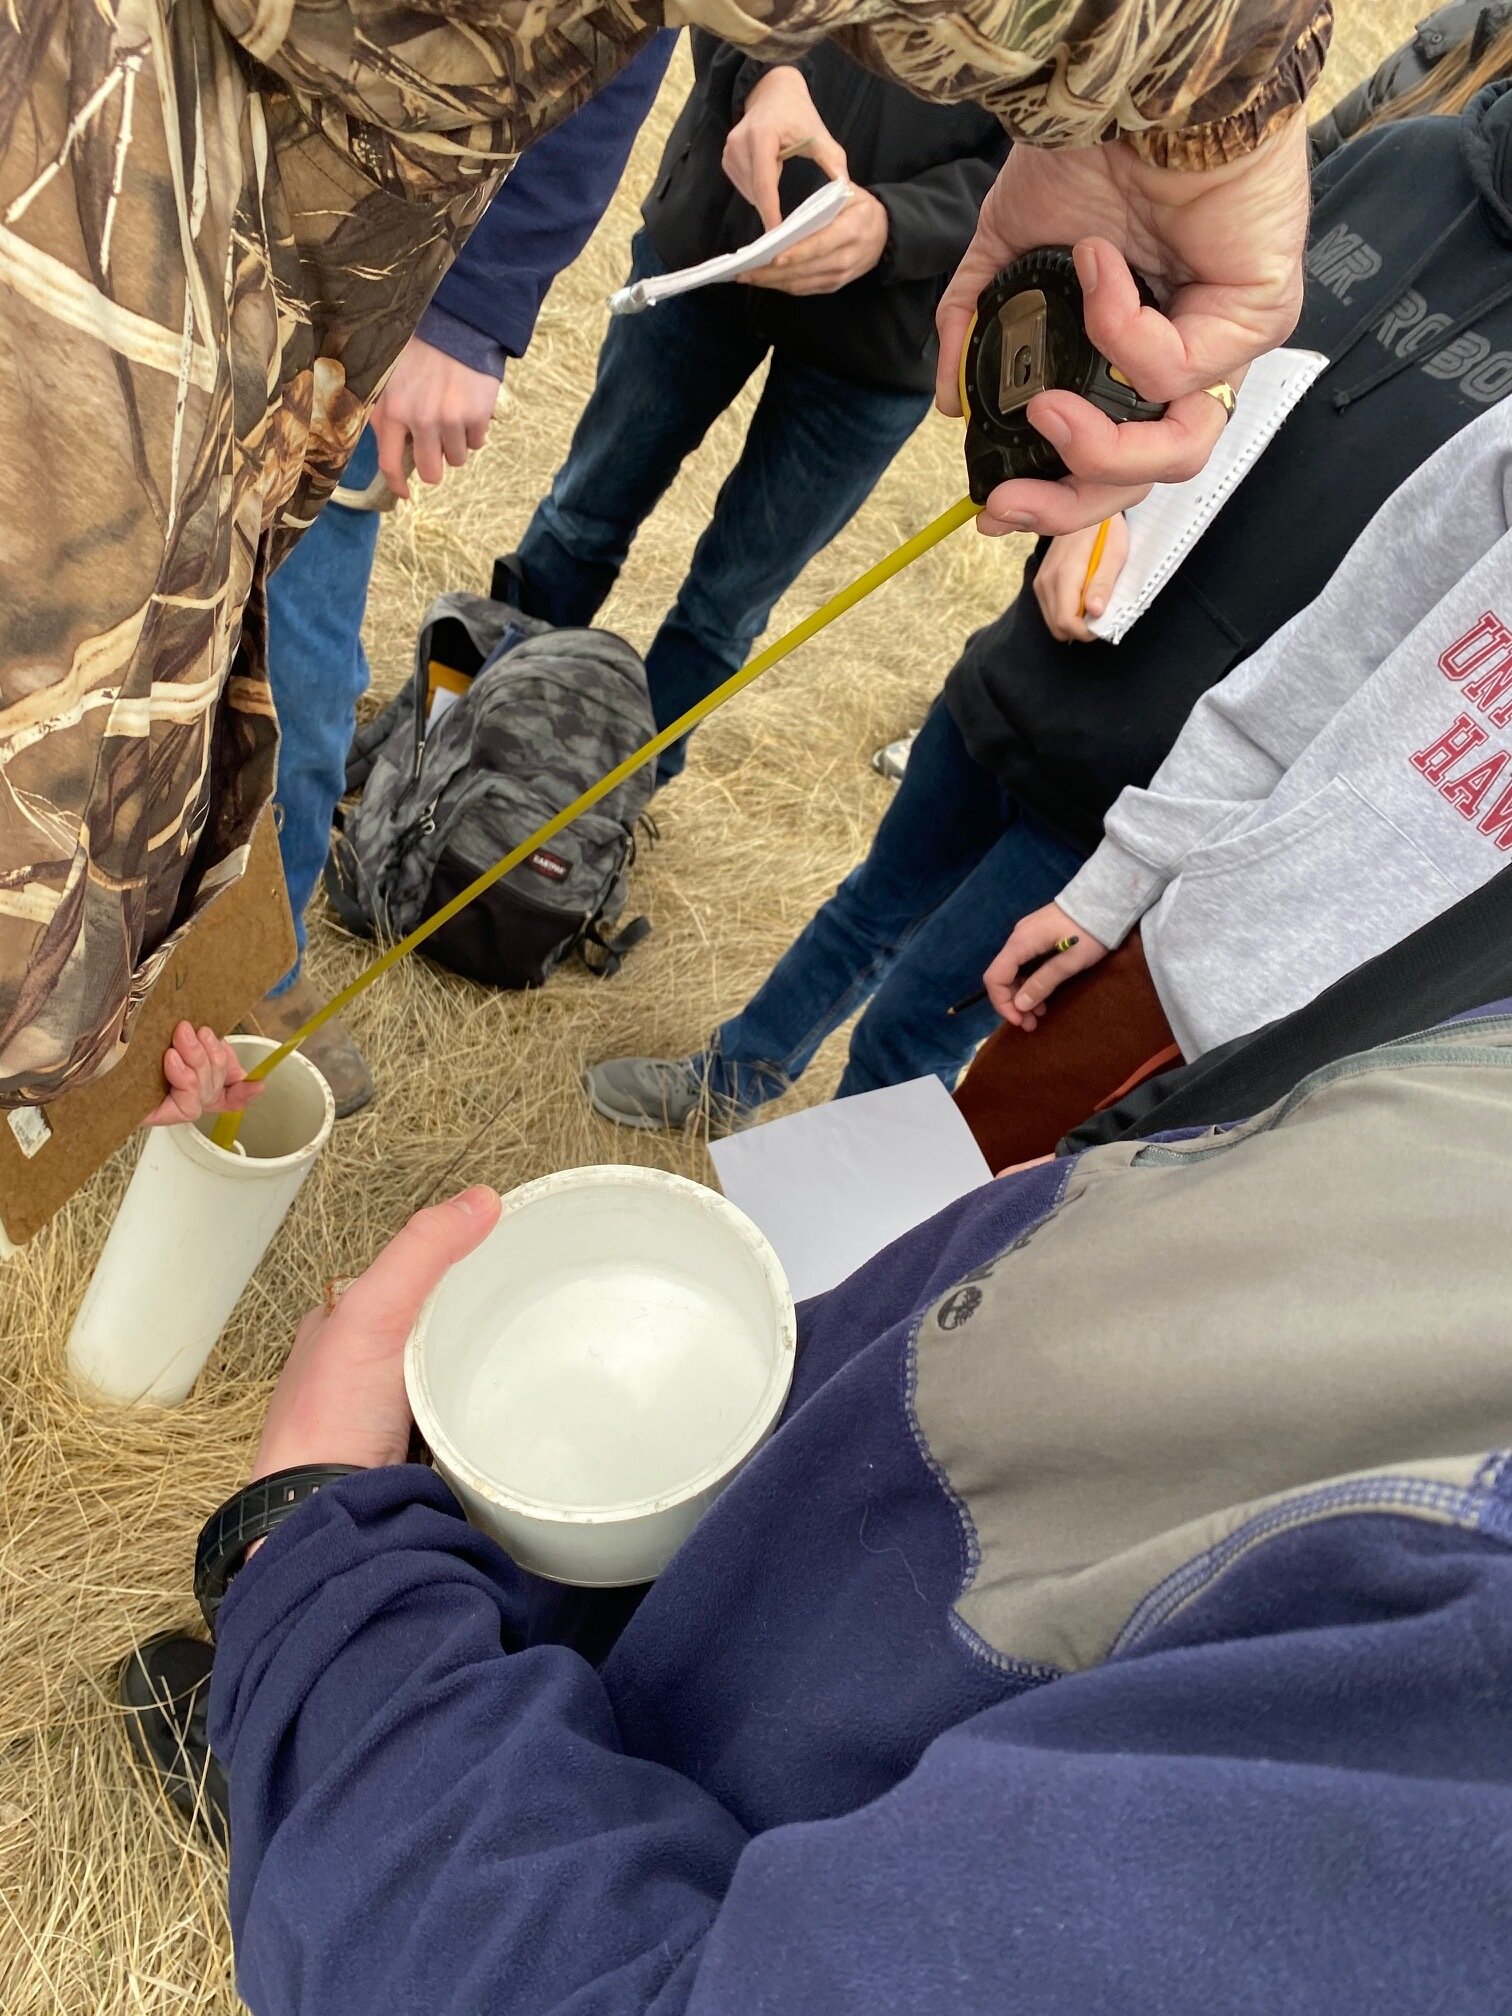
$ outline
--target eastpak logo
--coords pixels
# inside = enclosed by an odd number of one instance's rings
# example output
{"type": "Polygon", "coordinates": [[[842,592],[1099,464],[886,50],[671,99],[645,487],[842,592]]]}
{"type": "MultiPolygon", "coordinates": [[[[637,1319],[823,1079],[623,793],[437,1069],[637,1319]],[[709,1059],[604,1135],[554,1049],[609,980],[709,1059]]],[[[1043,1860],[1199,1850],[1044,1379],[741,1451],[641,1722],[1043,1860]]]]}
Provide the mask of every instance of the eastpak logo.
{"type": "Polygon", "coordinates": [[[547,879],[559,882],[565,880],[569,873],[569,862],[543,848],[539,848],[529,859],[526,865],[547,879]]]}

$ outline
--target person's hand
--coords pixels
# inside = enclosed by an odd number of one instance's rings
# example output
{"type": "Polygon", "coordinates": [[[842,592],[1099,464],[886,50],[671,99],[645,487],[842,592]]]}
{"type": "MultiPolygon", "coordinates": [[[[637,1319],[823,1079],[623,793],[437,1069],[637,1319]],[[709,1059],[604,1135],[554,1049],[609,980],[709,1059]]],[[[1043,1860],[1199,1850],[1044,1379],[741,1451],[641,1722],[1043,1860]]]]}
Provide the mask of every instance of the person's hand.
{"type": "Polygon", "coordinates": [[[413,335],[398,359],[370,418],[378,442],[380,470],[393,495],[405,500],[410,497],[406,450],[412,443],[413,469],[425,484],[439,484],[447,466],[463,467],[470,452],[483,446],[497,405],[500,381],[492,375],[472,369],[413,335]]]}
{"type": "Polygon", "coordinates": [[[1022,478],[997,486],[977,523],[988,534],[1019,530],[1058,534],[1098,522],[1137,501],[1152,483],[1184,481],[1202,469],[1226,421],[1223,405],[1202,389],[1224,380],[1237,387],[1253,359],[1286,340],[1300,315],[1308,195],[1306,130],[1299,111],[1251,155],[1206,172],[1191,173],[1153,168],[1124,142],[1052,151],[1015,144],[982,208],[975,237],[940,303],[937,403],[947,414],[959,413],[959,364],[966,332],[981,289],[1014,257],[1043,245],[1072,244],[1083,289],[1087,332],[1098,349],[1148,398],[1171,403],[1162,421],[1118,424],[1072,393],[1046,391],[1029,403],[1028,418],[1059,452],[1072,475],[1058,483],[1022,478]],[[1145,274],[1165,300],[1165,312],[1141,307],[1129,265],[1145,274]]]}
{"type": "Polygon", "coordinates": [[[1046,1002],[1063,981],[1098,964],[1107,954],[1107,949],[1053,902],[1019,921],[1003,949],[984,974],[984,983],[992,1004],[1005,1021],[1031,1032],[1043,1017],[1046,1002]],[[1062,940],[1077,939],[1069,950],[1051,957],[1020,985],[1018,975],[1026,963],[1052,951],[1062,940]]]}
{"type": "Polygon", "coordinates": [[[1087,620],[1102,615],[1127,558],[1129,542],[1127,521],[1122,513],[1115,513],[1108,523],[1108,534],[1095,571],[1089,580],[1087,572],[1101,527],[1093,526],[1052,540],[1035,576],[1033,590],[1048,630],[1059,641],[1097,642],[1087,620]]]}
{"type": "Polygon", "coordinates": [[[451,1266],[472,1253],[499,1220],[500,1200],[492,1190],[476,1186],[447,1202],[418,1212],[331,1308],[313,1313],[303,1321],[272,1397],[252,1473],[253,1480],[290,1467],[330,1463],[369,1469],[405,1461],[412,1423],[403,1376],[403,1348],[423,1303],[451,1266]]]}
{"type": "Polygon", "coordinates": [[[779,290],[796,296],[832,293],[875,268],[886,250],[890,228],[890,216],[879,198],[858,187],[835,220],[764,267],[739,277],[742,284],[779,290]]]}
{"type": "Polygon", "coordinates": [[[197,1030],[186,1020],[177,1025],[171,1045],[163,1059],[163,1073],[169,1089],[166,1096],[142,1123],[149,1128],[191,1123],[206,1115],[243,1110],[263,1092],[263,1083],[246,1083],[247,1074],[232,1047],[207,1026],[197,1030]]]}
{"type": "Polygon", "coordinates": [[[782,220],[779,192],[781,162],[785,155],[800,152],[815,162],[831,180],[846,176],[846,154],[821,120],[801,71],[784,64],[769,70],[748,93],[742,118],[730,129],[723,152],[723,171],[742,196],[758,211],[764,230],[774,229],[782,220]]]}

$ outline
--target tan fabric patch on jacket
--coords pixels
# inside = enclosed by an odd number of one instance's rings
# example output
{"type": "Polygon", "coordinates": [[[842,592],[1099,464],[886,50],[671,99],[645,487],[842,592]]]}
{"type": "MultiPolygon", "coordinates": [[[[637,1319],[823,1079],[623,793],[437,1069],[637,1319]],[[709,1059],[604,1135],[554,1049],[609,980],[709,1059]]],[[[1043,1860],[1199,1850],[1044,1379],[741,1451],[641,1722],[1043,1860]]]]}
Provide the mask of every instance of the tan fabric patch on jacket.
{"type": "Polygon", "coordinates": [[[962,1511],[974,1566],[955,1608],[966,1628],[999,1658],[1069,1671],[1102,1659],[1148,1594],[1214,1548],[1301,1518],[1374,1507],[1453,1519],[1488,1450],[1512,1443],[1512,1363],[1507,1355],[1507,1197],[1512,1194],[1512,1021],[1382,1050],[1335,1071],[1239,1134],[1168,1149],[1116,1144],[1084,1157],[1058,1210],[1021,1245],[953,1290],[922,1318],[916,1345],[916,1426],[962,1511]]]}

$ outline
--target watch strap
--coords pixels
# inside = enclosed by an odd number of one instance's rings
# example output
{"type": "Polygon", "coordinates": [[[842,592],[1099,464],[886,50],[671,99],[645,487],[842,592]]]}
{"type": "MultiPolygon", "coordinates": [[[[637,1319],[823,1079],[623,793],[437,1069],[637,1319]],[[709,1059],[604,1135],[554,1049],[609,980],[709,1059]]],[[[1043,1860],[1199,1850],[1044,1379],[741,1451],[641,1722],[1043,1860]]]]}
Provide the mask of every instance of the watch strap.
{"type": "Polygon", "coordinates": [[[247,1551],[256,1541],[270,1535],[307,1500],[345,1477],[361,1474],[357,1466],[330,1464],[294,1467],[273,1473],[246,1486],[223,1504],[202,1527],[196,1550],[194,1582],[196,1599],[213,1637],[218,1613],[232,1578],[244,1563],[247,1551]]]}

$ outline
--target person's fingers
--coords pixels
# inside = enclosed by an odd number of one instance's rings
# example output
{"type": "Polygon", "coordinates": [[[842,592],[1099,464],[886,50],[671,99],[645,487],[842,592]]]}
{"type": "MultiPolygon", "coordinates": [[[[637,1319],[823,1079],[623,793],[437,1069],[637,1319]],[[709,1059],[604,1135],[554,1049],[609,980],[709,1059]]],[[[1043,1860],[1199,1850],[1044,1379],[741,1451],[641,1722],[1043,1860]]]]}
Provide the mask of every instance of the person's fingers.
{"type": "Polygon", "coordinates": [[[170,1049],[165,1055],[163,1062],[164,1078],[175,1090],[191,1090],[196,1084],[196,1074],[192,1066],[175,1050],[170,1049]]]}
{"type": "Polygon", "coordinates": [[[201,1111],[199,1076],[196,1066],[185,1053],[188,1048],[198,1049],[198,1037],[190,1024],[181,1021],[174,1033],[173,1044],[164,1055],[162,1066],[167,1093],[142,1124],[149,1126],[173,1125],[197,1119],[201,1111]]]}
{"type": "Polygon", "coordinates": [[[1122,513],[1115,513],[1108,522],[1108,530],[1103,552],[1085,587],[1082,603],[1086,618],[1095,619],[1104,614],[1127,557],[1128,547],[1127,522],[1122,513]]]}
{"type": "Polygon", "coordinates": [[[780,173],[778,145],[774,134],[748,137],[745,153],[745,164],[749,187],[749,197],[762,221],[764,231],[775,229],[782,221],[779,187],[780,173]]]}
{"type": "Polygon", "coordinates": [[[848,261],[831,259],[821,264],[793,267],[777,264],[745,276],[753,284],[792,294],[832,291],[852,274],[853,268],[848,261]]]}
{"type": "Polygon", "coordinates": [[[935,317],[939,341],[936,384],[936,407],[949,417],[960,417],[959,381],[961,355],[980,293],[1019,249],[979,221],[977,232],[942,297],[935,317]]]}
{"type": "Polygon", "coordinates": [[[1077,957],[1078,949],[1058,955],[1038,968],[1030,977],[1014,990],[1012,1007],[1022,1023],[1043,1005],[1061,984],[1079,970],[1084,962],[1077,957]]]}
{"type": "Polygon", "coordinates": [[[210,1095],[212,1067],[203,1042],[202,1033],[185,1021],[176,1029],[173,1047],[179,1057],[188,1068],[189,1077],[181,1089],[187,1094],[202,1103],[210,1095]]]}
{"type": "Polygon", "coordinates": [[[1072,475],[1105,483],[1132,485],[1183,482],[1202,471],[1228,420],[1224,403],[1204,390],[1174,400],[1161,420],[1118,422],[1073,392],[1049,391],[1032,398],[1025,412],[1032,425],[1056,449],[1072,475]]]}
{"type": "Polygon", "coordinates": [[[485,415],[475,415],[466,422],[465,437],[467,448],[473,452],[484,446],[492,423],[493,409],[485,415]]]}
{"type": "Polygon", "coordinates": [[[439,426],[434,421],[420,421],[411,424],[410,435],[415,473],[424,484],[432,486],[441,483],[445,469],[445,461],[439,426]]]}
{"type": "Polygon", "coordinates": [[[1235,384],[1248,364],[1275,340],[1276,294],[1268,277],[1249,284],[1191,284],[1177,289],[1164,311],[1143,304],[1127,260],[1108,240],[1084,239],[1073,251],[1083,290],[1084,326],[1091,341],[1148,399],[1169,402],[1223,379],[1235,384]]]}
{"type": "Polygon", "coordinates": [[[830,223],[778,256],[768,268],[756,270],[797,272],[808,266],[835,262],[854,241],[855,227],[847,210],[830,223]]]}
{"type": "Polygon", "coordinates": [[[797,297],[833,293],[855,276],[855,269],[846,263],[806,269],[797,273],[776,273],[764,283],[770,288],[797,297]]]}
{"type": "Polygon", "coordinates": [[[213,1029],[203,1025],[197,1032],[197,1055],[191,1056],[190,1061],[195,1064],[197,1094],[201,1111],[214,1111],[223,1085],[217,1053],[219,1041],[213,1029]]]}
{"type": "Polygon", "coordinates": [[[380,472],[393,496],[407,502],[410,497],[406,464],[406,447],[409,437],[408,427],[392,416],[381,401],[372,416],[371,421],[378,447],[380,472]]]}
{"type": "Polygon", "coordinates": [[[266,1088],[264,1082],[248,1082],[244,1081],[227,1087],[222,1097],[223,1110],[240,1112],[245,1110],[261,1097],[266,1088]]]}
{"type": "Polygon", "coordinates": [[[1060,569],[1048,586],[1041,605],[1047,629],[1058,642],[1081,641],[1087,633],[1078,613],[1079,585],[1077,578],[1069,569],[1060,569]]]}
{"type": "Polygon", "coordinates": [[[466,462],[469,452],[465,425],[459,420],[453,421],[449,420],[442,423],[438,429],[445,461],[452,467],[461,468],[466,462]]]}
{"type": "Polygon", "coordinates": [[[345,1294],[330,1321],[378,1344],[402,1342],[413,1326],[421,1306],[451,1266],[471,1253],[493,1228],[499,1217],[500,1199],[493,1191],[479,1185],[448,1201],[417,1213],[345,1294]]]}
{"type": "Polygon", "coordinates": [[[230,1076],[237,1063],[235,1053],[227,1041],[212,1028],[206,1027],[200,1030],[201,1040],[213,1067],[220,1079],[225,1082],[230,1076]]]}
{"type": "Polygon", "coordinates": [[[983,975],[983,982],[993,1007],[1005,1019],[1015,1019],[1012,1006],[1017,975],[1024,962],[1034,954],[1036,943],[1031,928],[1031,919],[1021,921],[983,975]]]}
{"type": "Polygon", "coordinates": [[[171,1044],[172,1053],[195,1069],[201,1061],[201,1047],[199,1035],[194,1025],[187,1020],[181,1020],[174,1028],[171,1044]]]}
{"type": "Polygon", "coordinates": [[[1024,477],[1001,484],[991,493],[977,520],[979,530],[990,537],[1028,531],[1056,537],[1091,526],[1129,509],[1145,495],[1150,485],[1120,486],[1078,478],[1049,481],[1024,477]]]}
{"type": "Polygon", "coordinates": [[[1058,642],[1074,641],[1086,633],[1081,620],[1081,599],[1089,562],[1098,536],[1097,528],[1090,527],[1052,541],[1034,577],[1034,593],[1047,627],[1058,642]]]}

